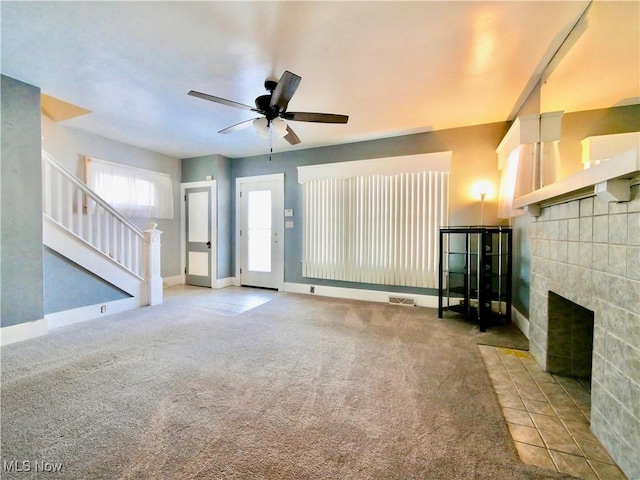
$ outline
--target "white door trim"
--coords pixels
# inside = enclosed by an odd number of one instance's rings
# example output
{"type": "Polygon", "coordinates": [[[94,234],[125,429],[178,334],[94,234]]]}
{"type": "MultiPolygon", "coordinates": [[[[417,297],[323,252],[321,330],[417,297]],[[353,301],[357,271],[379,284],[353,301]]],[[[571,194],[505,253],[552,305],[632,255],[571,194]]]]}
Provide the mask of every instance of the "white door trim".
{"type": "MultiPolygon", "coordinates": [[[[241,279],[240,268],[241,262],[241,246],[240,229],[241,209],[240,186],[245,183],[268,182],[278,182],[278,188],[283,200],[282,204],[284,205],[284,173],[271,174],[255,176],[241,177],[236,177],[235,204],[235,243],[236,247],[235,256],[235,274],[236,284],[241,285],[241,279]]],[[[277,284],[278,291],[284,291],[284,222],[282,222],[278,231],[278,237],[281,239],[278,244],[278,249],[282,259],[282,267],[281,271],[277,272],[278,277],[277,284]]],[[[284,215],[284,210],[277,215],[284,215]]]]}
{"type": "Polygon", "coordinates": [[[181,280],[182,285],[186,283],[186,276],[185,272],[186,266],[186,202],[185,197],[187,188],[211,187],[211,235],[214,250],[211,256],[211,288],[217,288],[217,249],[218,245],[217,236],[217,180],[188,182],[181,183],[180,190],[180,209],[181,215],[180,238],[181,280]]]}

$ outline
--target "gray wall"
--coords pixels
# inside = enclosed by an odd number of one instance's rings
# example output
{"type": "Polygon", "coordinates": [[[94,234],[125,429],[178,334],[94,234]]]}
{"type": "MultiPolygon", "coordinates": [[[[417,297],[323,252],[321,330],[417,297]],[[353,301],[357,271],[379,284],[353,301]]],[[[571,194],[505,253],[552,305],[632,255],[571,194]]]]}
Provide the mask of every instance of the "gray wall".
{"type": "Polygon", "coordinates": [[[40,122],[40,89],[5,76],[1,76],[1,202],[1,256],[0,260],[1,296],[1,327],[44,319],[43,280],[41,157],[40,148],[41,127],[40,122]]]}
{"type": "Polygon", "coordinates": [[[204,181],[209,174],[216,181],[217,191],[217,278],[222,279],[234,276],[231,260],[231,249],[233,234],[231,227],[231,160],[221,155],[211,155],[202,157],[182,159],[182,182],[204,181]]]}
{"type": "MultiPolygon", "coordinates": [[[[450,187],[451,195],[451,225],[460,225],[477,223],[479,219],[479,202],[471,198],[469,192],[474,181],[481,175],[489,176],[497,187],[498,176],[495,149],[507,130],[509,124],[501,122],[495,124],[481,125],[335,146],[302,150],[230,160],[231,169],[230,178],[231,201],[229,207],[231,219],[228,242],[231,247],[229,251],[230,276],[235,270],[235,178],[276,173],[285,173],[285,208],[294,209],[294,229],[285,229],[285,281],[289,282],[404,292],[433,293],[423,289],[313,279],[302,277],[301,271],[302,245],[302,187],[297,181],[297,166],[446,151],[453,151],[450,187]]],[[[217,176],[213,169],[215,156],[183,160],[183,181],[203,180],[206,174],[217,176]]],[[[489,203],[485,211],[487,222],[495,222],[495,203],[489,203]]]]}
{"type": "Polygon", "coordinates": [[[133,223],[144,231],[150,221],[156,222],[159,230],[163,231],[162,237],[161,276],[168,277],[180,275],[180,258],[175,252],[179,252],[180,244],[180,205],[179,201],[181,176],[180,163],[178,159],[92,134],[64,126],[55,122],[43,113],[42,120],[43,149],[84,182],[85,178],[84,156],[90,156],[105,160],[169,174],[173,181],[174,205],[174,220],[129,218],[133,223]]]}
{"type": "Polygon", "coordinates": [[[570,113],[564,114],[562,118],[562,131],[559,146],[561,161],[562,178],[578,172],[583,168],[581,163],[582,149],[581,142],[585,137],[640,131],[640,104],[570,113]]]}
{"type": "Polygon", "coordinates": [[[96,304],[108,302],[131,297],[130,295],[100,278],[54,251],[45,247],[44,252],[44,286],[45,292],[44,313],[48,314],[96,304]]]}

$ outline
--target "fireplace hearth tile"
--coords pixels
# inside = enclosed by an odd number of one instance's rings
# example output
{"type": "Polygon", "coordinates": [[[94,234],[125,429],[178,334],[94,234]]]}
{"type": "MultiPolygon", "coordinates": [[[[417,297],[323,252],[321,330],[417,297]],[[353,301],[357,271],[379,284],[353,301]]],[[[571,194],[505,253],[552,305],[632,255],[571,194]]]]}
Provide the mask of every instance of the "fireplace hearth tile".
{"type": "Polygon", "coordinates": [[[505,407],[502,408],[505,419],[508,423],[530,427],[535,427],[530,415],[527,411],[505,407]]]}
{"type": "Polygon", "coordinates": [[[498,401],[502,407],[514,408],[522,410],[525,410],[525,408],[522,400],[518,394],[498,394],[498,401]]]}
{"type": "Polygon", "coordinates": [[[582,457],[565,453],[554,451],[549,451],[560,472],[570,474],[586,480],[599,480],[598,477],[586,459],[582,457]]]}
{"type": "Polygon", "coordinates": [[[563,419],[562,422],[566,428],[572,436],[579,444],[580,440],[585,441],[593,442],[594,437],[593,433],[590,428],[585,418],[584,421],[568,420],[563,419]]]}
{"type": "Polygon", "coordinates": [[[522,400],[525,406],[527,411],[531,413],[537,413],[547,415],[553,415],[555,412],[552,406],[548,402],[544,401],[544,402],[540,401],[532,400],[524,398],[522,400]]]}
{"type": "Polygon", "coordinates": [[[557,451],[574,455],[581,455],[582,453],[579,447],[569,433],[562,426],[562,430],[546,430],[540,429],[539,432],[543,439],[548,449],[553,451],[557,451]]]}
{"type": "Polygon", "coordinates": [[[515,443],[519,456],[524,463],[537,466],[543,468],[554,470],[556,470],[555,465],[552,460],[547,449],[515,441],[515,443]]]}
{"type": "Polygon", "coordinates": [[[627,478],[620,470],[617,466],[591,460],[589,460],[589,463],[598,476],[599,480],[627,480],[627,478]]]}
{"type": "Polygon", "coordinates": [[[560,419],[555,416],[544,415],[532,413],[530,415],[534,422],[536,427],[540,430],[545,430],[553,432],[559,432],[566,433],[566,429],[560,419]]]}
{"type": "Polygon", "coordinates": [[[541,447],[545,447],[545,444],[541,438],[539,430],[533,427],[529,427],[521,425],[513,424],[508,424],[509,430],[514,441],[536,446],[541,447]]]}
{"type": "MultiPolygon", "coordinates": [[[[591,430],[589,421],[590,411],[589,380],[552,375],[542,371],[530,353],[497,347],[478,346],[497,394],[509,430],[522,462],[573,475],[583,479],[610,480],[627,480],[591,430]],[[528,390],[534,387],[545,397],[545,401],[526,398],[528,390]],[[518,407],[504,406],[505,402],[518,407]]],[[[603,387],[596,385],[594,394],[609,395],[603,387]]],[[[613,433],[606,431],[605,436],[613,433]]]]}
{"type": "Polygon", "coordinates": [[[573,406],[555,406],[554,410],[558,417],[563,420],[577,422],[581,422],[589,425],[589,420],[588,416],[583,413],[583,411],[573,406]]]}
{"type": "Polygon", "coordinates": [[[523,399],[535,400],[545,402],[546,398],[540,389],[535,385],[529,386],[518,388],[519,393],[523,399]]]}
{"type": "Polygon", "coordinates": [[[592,441],[581,438],[577,438],[576,441],[578,445],[587,459],[609,464],[615,465],[615,463],[608,453],[601,445],[599,442],[592,441]]]}
{"type": "Polygon", "coordinates": [[[539,372],[531,372],[531,375],[535,382],[539,385],[545,383],[556,383],[555,377],[547,372],[541,371],[537,371],[539,372]]]}

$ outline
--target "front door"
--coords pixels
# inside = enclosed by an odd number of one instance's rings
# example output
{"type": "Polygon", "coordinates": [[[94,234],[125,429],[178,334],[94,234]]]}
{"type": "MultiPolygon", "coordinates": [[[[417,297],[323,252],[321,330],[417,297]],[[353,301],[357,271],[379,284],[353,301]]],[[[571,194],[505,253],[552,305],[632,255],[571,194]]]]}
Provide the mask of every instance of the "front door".
{"type": "Polygon", "coordinates": [[[284,178],[282,174],[246,179],[239,178],[238,183],[240,195],[239,236],[240,284],[281,290],[283,286],[284,256],[284,178]]]}
{"type": "MultiPolygon", "coordinates": [[[[215,202],[215,182],[211,181],[209,185],[195,186],[184,185],[185,217],[185,243],[186,247],[185,270],[185,282],[190,285],[212,287],[217,273],[213,270],[215,263],[215,251],[214,238],[215,226],[214,222],[215,202]]],[[[204,182],[196,182],[199,184],[204,182]]]]}

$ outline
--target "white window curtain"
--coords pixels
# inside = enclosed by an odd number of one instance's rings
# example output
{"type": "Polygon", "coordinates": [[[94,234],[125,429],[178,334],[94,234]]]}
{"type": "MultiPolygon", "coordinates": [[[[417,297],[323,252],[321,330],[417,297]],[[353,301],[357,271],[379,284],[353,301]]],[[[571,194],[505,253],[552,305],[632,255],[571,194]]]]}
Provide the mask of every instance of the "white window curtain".
{"type": "Polygon", "coordinates": [[[124,216],[138,218],[173,219],[174,215],[173,192],[171,177],[167,174],[162,173],[102,160],[86,157],[86,165],[87,185],[124,216]]]}
{"type": "MultiPolygon", "coordinates": [[[[432,288],[437,288],[439,226],[448,225],[448,206],[449,162],[447,158],[445,171],[419,171],[386,175],[375,174],[340,178],[318,178],[317,172],[298,174],[303,177],[304,208],[303,221],[303,276],[366,283],[432,288]]],[[[396,171],[403,169],[401,156],[391,163],[396,171]]],[[[340,164],[331,164],[345,171],[351,170],[340,164]]]]}

